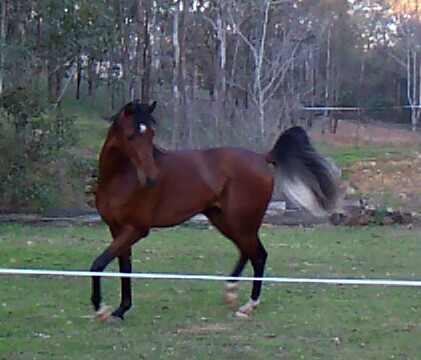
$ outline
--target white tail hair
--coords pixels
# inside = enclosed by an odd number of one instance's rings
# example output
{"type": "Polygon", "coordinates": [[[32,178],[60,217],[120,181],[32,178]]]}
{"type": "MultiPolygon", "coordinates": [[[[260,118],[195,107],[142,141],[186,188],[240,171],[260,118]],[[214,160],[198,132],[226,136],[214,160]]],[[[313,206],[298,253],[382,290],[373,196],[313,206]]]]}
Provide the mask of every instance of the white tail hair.
{"type": "Polygon", "coordinates": [[[316,197],[310,187],[298,178],[292,179],[287,178],[283,178],[281,181],[283,191],[286,196],[297,205],[301,206],[310,211],[314,215],[318,217],[322,217],[327,215],[329,213],[324,209],[322,208],[316,197]]]}
{"type": "MultiPolygon", "coordinates": [[[[337,197],[335,202],[330,209],[323,208],[320,202],[317,198],[312,188],[298,176],[292,177],[286,176],[281,178],[281,184],[284,194],[297,205],[303,207],[309,211],[315,216],[322,217],[329,215],[332,211],[341,211],[340,197],[337,197]]],[[[341,169],[329,159],[323,159],[322,163],[324,163],[326,172],[328,173],[331,178],[335,180],[335,186],[338,183],[341,175],[341,169]]]]}

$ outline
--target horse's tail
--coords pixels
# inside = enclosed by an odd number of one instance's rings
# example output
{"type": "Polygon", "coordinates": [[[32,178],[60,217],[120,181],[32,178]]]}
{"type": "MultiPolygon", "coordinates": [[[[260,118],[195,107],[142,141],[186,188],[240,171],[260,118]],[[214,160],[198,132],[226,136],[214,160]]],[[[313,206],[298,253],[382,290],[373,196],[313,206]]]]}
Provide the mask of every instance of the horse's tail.
{"type": "Polygon", "coordinates": [[[281,173],[280,180],[282,185],[282,189],[287,197],[312,212],[314,215],[321,216],[328,214],[335,210],[339,205],[339,184],[340,170],[331,162],[322,156],[311,144],[308,136],[304,129],[296,125],[282,133],[271,150],[266,156],[266,161],[274,165],[281,173]]]}

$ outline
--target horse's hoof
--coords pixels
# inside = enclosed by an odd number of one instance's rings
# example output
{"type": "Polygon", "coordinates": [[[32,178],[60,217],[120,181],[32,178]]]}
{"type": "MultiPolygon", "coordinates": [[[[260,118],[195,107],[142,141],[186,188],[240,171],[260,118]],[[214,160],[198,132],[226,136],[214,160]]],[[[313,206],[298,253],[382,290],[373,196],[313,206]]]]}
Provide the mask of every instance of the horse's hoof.
{"type": "Polygon", "coordinates": [[[228,308],[233,309],[235,308],[237,304],[238,296],[236,293],[231,293],[227,292],[225,295],[225,301],[228,308]]]}
{"type": "Polygon", "coordinates": [[[247,314],[238,310],[235,314],[236,317],[240,319],[247,319],[249,318],[249,314],[247,314]]]}
{"type": "Polygon", "coordinates": [[[255,301],[251,299],[250,298],[247,302],[247,303],[240,307],[236,313],[236,316],[240,318],[245,318],[249,317],[249,316],[253,310],[254,309],[260,304],[260,301],[258,300],[255,301]]]}
{"type": "Polygon", "coordinates": [[[105,305],[101,305],[100,309],[97,312],[96,310],[96,314],[95,314],[97,318],[103,321],[107,321],[110,318],[111,314],[110,307],[105,305]]]}
{"type": "Polygon", "coordinates": [[[107,323],[112,324],[119,323],[123,321],[124,320],[120,317],[112,315],[110,315],[106,320],[107,323]]]}
{"type": "Polygon", "coordinates": [[[237,303],[238,296],[237,292],[237,288],[238,288],[236,283],[227,283],[225,286],[225,301],[228,307],[228,308],[233,309],[236,307],[237,303]]]}

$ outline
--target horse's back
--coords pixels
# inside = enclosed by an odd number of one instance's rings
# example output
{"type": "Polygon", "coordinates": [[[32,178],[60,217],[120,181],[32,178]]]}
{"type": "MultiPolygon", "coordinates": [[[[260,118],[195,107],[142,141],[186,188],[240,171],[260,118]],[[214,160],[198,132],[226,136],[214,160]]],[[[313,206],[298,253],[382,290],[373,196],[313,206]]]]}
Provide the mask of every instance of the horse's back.
{"type": "Polygon", "coordinates": [[[245,149],[230,147],[218,148],[203,150],[204,157],[208,157],[208,163],[213,169],[217,169],[217,173],[222,173],[232,181],[239,182],[245,187],[254,187],[254,186],[272,182],[273,178],[272,172],[262,155],[258,153],[245,149]]]}
{"type": "Polygon", "coordinates": [[[171,152],[168,161],[173,164],[172,171],[178,170],[184,172],[185,177],[187,173],[191,177],[198,179],[212,188],[214,192],[219,193],[227,182],[233,182],[242,187],[251,189],[262,186],[265,187],[273,185],[273,174],[263,155],[249,150],[232,147],[222,147],[202,150],[188,150],[171,152]]]}
{"type": "Polygon", "coordinates": [[[215,205],[219,207],[224,214],[225,218],[234,226],[244,229],[252,229],[256,232],[260,225],[272,194],[274,181],[272,171],[266,162],[263,155],[248,150],[236,148],[221,148],[217,149],[204,150],[203,155],[208,158],[208,162],[216,169],[215,176],[219,176],[223,181],[223,185],[218,194],[218,199],[215,205]]]}
{"type": "Polygon", "coordinates": [[[182,174],[197,177],[201,177],[213,182],[218,177],[241,178],[267,180],[272,180],[272,172],[263,155],[249,150],[232,147],[221,147],[219,148],[212,148],[201,150],[187,150],[167,151],[162,157],[162,159],[157,161],[160,172],[170,172],[174,175],[175,173],[182,177],[182,174]]]}

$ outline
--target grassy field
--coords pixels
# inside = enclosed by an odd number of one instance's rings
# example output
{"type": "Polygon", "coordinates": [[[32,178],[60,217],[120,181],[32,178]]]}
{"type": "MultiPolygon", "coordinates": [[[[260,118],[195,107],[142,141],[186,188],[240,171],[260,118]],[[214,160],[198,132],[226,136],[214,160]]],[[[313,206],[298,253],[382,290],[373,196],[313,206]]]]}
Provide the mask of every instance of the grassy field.
{"type": "Polygon", "coordinates": [[[344,166],[363,160],[374,160],[380,158],[400,158],[405,157],[407,153],[418,149],[414,146],[398,145],[386,145],[374,144],[370,145],[362,144],[364,145],[343,146],[336,144],[313,142],[317,148],[323,155],[331,157],[339,166],[344,166]]]}
{"type": "MultiPolygon", "coordinates": [[[[222,301],[222,284],[217,282],[134,280],[134,304],[125,321],[114,325],[103,323],[93,317],[89,300],[90,280],[86,278],[69,278],[2,276],[0,282],[0,359],[258,359],[418,359],[421,349],[421,323],[420,290],[416,288],[282,284],[266,283],[263,289],[261,306],[246,320],[237,319],[222,301]]],[[[260,234],[268,251],[267,276],[316,277],[419,278],[421,270],[419,261],[420,255],[419,230],[400,227],[378,227],[356,228],[326,227],[307,228],[263,227],[260,234]]],[[[0,224],[0,267],[87,270],[94,258],[111,239],[103,225],[54,227],[21,226],[0,224]]],[[[216,274],[228,274],[238,256],[232,244],[215,231],[200,227],[185,226],[156,231],[134,247],[134,271],[216,274]]],[[[116,306],[119,299],[119,280],[103,279],[104,301],[116,306]]],[[[246,301],[250,291],[250,283],[240,283],[240,302],[246,301]]],[[[114,262],[109,270],[117,270],[114,262]]],[[[251,274],[249,266],[245,274],[251,274]]]]}

